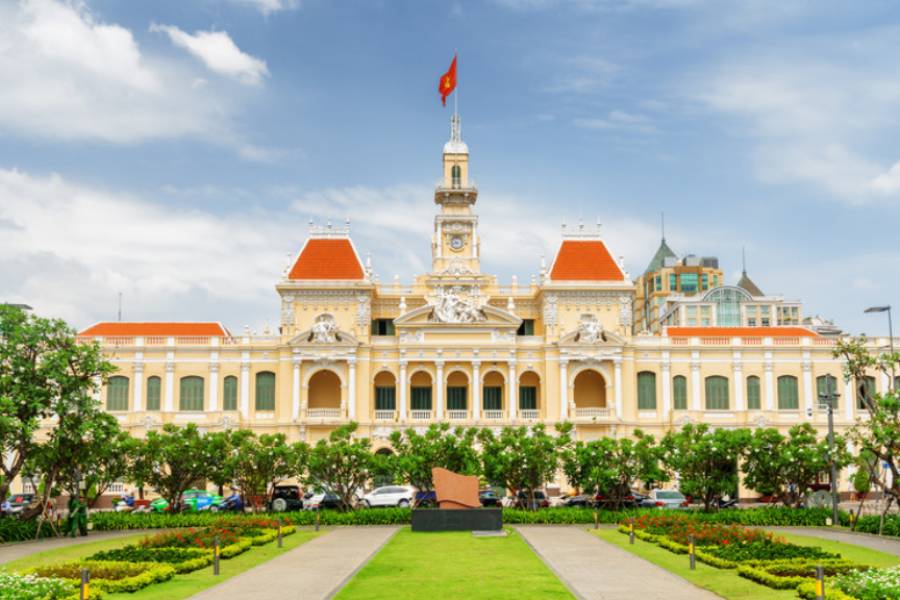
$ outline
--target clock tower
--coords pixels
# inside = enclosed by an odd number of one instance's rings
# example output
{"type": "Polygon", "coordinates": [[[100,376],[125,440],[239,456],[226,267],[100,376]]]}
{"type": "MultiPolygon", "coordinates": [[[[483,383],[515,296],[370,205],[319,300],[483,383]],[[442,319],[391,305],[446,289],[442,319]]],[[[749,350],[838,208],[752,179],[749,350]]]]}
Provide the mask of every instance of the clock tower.
{"type": "Polygon", "coordinates": [[[477,189],[469,177],[469,153],[467,145],[461,138],[459,115],[455,114],[451,117],[451,138],[443,147],[443,176],[436,186],[434,200],[440,211],[435,217],[432,244],[432,275],[475,276],[480,274],[479,256],[480,252],[480,242],[477,230],[477,216],[473,210],[478,194],[477,189]]]}

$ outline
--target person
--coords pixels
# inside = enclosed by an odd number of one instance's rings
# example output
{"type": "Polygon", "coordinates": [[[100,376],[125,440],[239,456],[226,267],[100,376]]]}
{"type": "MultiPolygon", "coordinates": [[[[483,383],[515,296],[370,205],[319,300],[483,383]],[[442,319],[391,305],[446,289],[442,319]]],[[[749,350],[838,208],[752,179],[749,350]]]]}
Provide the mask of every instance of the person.
{"type": "Polygon", "coordinates": [[[83,496],[73,496],[69,497],[68,507],[69,513],[67,519],[65,530],[65,536],[75,538],[80,533],[81,536],[87,536],[87,508],[83,496]]]}

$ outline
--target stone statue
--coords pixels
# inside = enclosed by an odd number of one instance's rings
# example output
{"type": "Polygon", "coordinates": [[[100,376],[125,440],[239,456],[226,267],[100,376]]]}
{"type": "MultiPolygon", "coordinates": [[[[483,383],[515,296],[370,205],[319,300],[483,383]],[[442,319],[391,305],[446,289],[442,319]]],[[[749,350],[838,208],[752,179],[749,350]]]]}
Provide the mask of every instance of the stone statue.
{"type": "Polygon", "coordinates": [[[329,314],[321,314],[316,319],[312,327],[309,340],[318,343],[332,343],[339,339],[337,332],[337,327],[333,316],[329,314]]]}
{"type": "Polygon", "coordinates": [[[607,342],[606,335],[596,316],[592,314],[583,314],[581,318],[575,338],[575,342],[588,343],[596,343],[599,341],[607,342]]]}
{"type": "Polygon", "coordinates": [[[462,299],[458,294],[458,288],[455,287],[448,290],[440,290],[440,296],[434,306],[433,311],[433,316],[436,321],[447,323],[467,323],[478,322],[484,320],[484,316],[481,311],[470,301],[462,299]]]}

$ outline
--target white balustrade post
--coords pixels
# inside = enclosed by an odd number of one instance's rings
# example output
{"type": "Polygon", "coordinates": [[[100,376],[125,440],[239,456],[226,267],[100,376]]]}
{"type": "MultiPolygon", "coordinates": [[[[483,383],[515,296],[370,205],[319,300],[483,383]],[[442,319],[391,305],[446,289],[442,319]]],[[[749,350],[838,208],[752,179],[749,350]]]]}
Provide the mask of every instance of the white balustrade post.
{"type": "Polygon", "coordinates": [[[566,359],[560,358],[559,365],[559,381],[560,389],[559,393],[560,411],[560,420],[563,421],[567,420],[568,416],[568,381],[567,370],[568,360],[566,359]]]}
{"type": "Polygon", "coordinates": [[[399,415],[400,421],[405,421],[409,418],[407,407],[407,361],[401,360],[399,364],[399,415]]]}
{"type": "Polygon", "coordinates": [[[249,352],[245,352],[242,358],[241,369],[241,374],[240,405],[240,411],[242,418],[249,418],[250,373],[249,352]]]}
{"type": "Polygon", "coordinates": [[[211,362],[209,366],[210,375],[209,376],[209,401],[208,412],[215,412],[219,410],[218,405],[219,373],[219,362],[211,362]]]}
{"type": "Polygon", "coordinates": [[[134,371],[132,384],[133,388],[133,393],[132,412],[141,412],[143,409],[143,364],[139,362],[134,365],[134,371]]]}
{"type": "Polygon", "coordinates": [[[444,365],[444,361],[437,361],[436,365],[437,369],[436,396],[436,419],[440,421],[443,417],[443,408],[444,374],[443,369],[444,365]]]}
{"type": "Polygon", "coordinates": [[[770,411],[774,410],[775,406],[775,395],[774,372],[774,367],[771,361],[771,356],[766,360],[764,364],[765,402],[765,410],[770,411]]]}
{"type": "Polygon", "coordinates": [[[692,403],[691,410],[696,411],[701,411],[701,379],[700,372],[701,366],[699,360],[699,353],[694,352],[692,357],[691,366],[692,388],[692,403]]]}
{"type": "Polygon", "coordinates": [[[516,389],[517,389],[516,366],[516,361],[511,359],[508,363],[507,397],[509,418],[511,420],[515,420],[517,416],[516,389]]]}
{"type": "Polygon", "coordinates": [[[478,421],[480,418],[481,402],[482,404],[481,396],[482,384],[480,376],[480,361],[475,360],[472,361],[473,385],[473,391],[472,395],[473,399],[472,414],[473,420],[478,421]]]}
{"type": "Polygon", "coordinates": [[[733,372],[732,381],[734,392],[734,396],[735,400],[734,407],[736,411],[744,411],[744,384],[742,372],[742,354],[739,352],[734,352],[733,357],[733,372]]]}
{"type": "Polygon", "coordinates": [[[348,361],[348,415],[347,415],[350,420],[356,420],[356,358],[349,358],[348,361]]]}
{"type": "Polygon", "coordinates": [[[614,358],[614,397],[616,417],[621,418],[623,414],[623,404],[622,381],[622,358],[614,358]]]}
{"type": "Polygon", "coordinates": [[[808,419],[812,418],[814,402],[813,398],[815,393],[813,385],[812,372],[812,365],[810,361],[805,359],[802,364],[804,399],[804,417],[808,419]]]}
{"type": "Polygon", "coordinates": [[[668,352],[665,352],[661,365],[662,381],[662,409],[664,415],[668,415],[671,409],[671,382],[669,356],[668,352]]]}
{"type": "Polygon", "coordinates": [[[300,413],[301,379],[301,372],[302,358],[299,353],[294,353],[292,361],[293,365],[292,374],[292,384],[291,419],[295,422],[299,419],[300,413]]]}
{"type": "Polygon", "coordinates": [[[172,412],[174,409],[174,362],[167,362],[165,369],[166,369],[166,385],[164,403],[164,412],[172,412]]]}

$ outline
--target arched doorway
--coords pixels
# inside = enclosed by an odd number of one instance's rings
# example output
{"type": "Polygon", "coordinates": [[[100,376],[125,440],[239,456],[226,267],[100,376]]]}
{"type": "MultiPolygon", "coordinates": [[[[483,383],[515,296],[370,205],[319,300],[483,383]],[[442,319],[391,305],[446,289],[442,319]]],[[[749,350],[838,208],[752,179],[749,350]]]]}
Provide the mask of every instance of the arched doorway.
{"type": "Polygon", "coordinates": [[[483,379],[482,396],[482,406],[485,419],[502,419],[503,415],[505,390],[505,379],[501,373],[497,371],[491,371],[486,373],[483,379]]]}
{"type": "Polygon", "coordinates": [[[375,377],[373,382],[374,390],[373,396],[375,401],[375,418],[378,420],[393,420],[396,413],[396,379],[391,371],[380,371],[375,377]]]}
{"type": "Polygon", "coordinates": [[[608,411],[606,399],[606,381],[600,373],[591,369],[586,369],[577,374],[574,380],[573,400],[574,400],[576,417],[595,417],[608,416],[608,411]]]}
{"type": "Polygon", "coordinates": [[[341,381],[337,374],[329,370],[322,370],[313,374],[308,383],[308,416],[313,417],[341,417],[341,381]]]}
{"type": "Polygon", "coordinates": [[[411,418],[414,420],[426,420],[431,418],[432,414],[432,379],[430,374],[425,371],[417,371],[410,377],[410,400],[411,418]]]}
{"type": "Polygon", "coordinates": [[[526,371],[519,377],[519,413],[522,419],[538,419],[540,408],[540,378],[537,373],[530,371],[526,371]]]}
{"type": "Polygon", "coordinates": [[[447,417],[451,420],[465,420],[468,416],[468,377],[463,371],[453,371],[446,377],[446,387],[447,417]]]}

